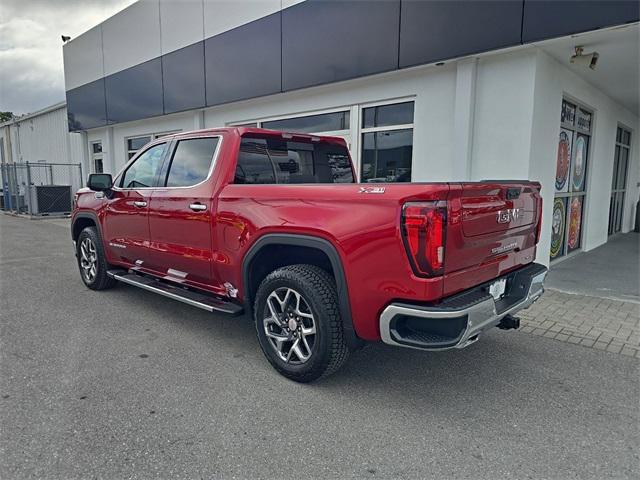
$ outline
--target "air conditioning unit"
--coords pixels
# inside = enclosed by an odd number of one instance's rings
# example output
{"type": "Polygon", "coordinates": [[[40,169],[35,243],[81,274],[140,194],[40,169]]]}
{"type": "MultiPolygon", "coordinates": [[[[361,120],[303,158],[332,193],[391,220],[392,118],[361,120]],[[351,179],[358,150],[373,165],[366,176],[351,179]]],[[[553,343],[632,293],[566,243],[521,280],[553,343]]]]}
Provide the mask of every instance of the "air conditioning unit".
{"type": "Polygon", "coordinates": [[[67,185],[32,185],[30,193],[30,205],[31,215],[46,215],[67,214],[72,211],[71,186],[67,185]]]}

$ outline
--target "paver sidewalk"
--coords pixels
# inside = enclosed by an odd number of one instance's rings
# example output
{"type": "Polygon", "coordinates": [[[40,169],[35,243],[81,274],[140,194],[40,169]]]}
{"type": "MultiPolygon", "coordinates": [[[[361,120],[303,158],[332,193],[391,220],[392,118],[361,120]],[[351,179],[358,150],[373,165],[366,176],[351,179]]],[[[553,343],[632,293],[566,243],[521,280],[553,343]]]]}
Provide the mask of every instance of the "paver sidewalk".
{"type": "Polygon", "coordinates": [[[534,305],[518,314],[522,321],[522,331],[588,347],[640,358],[640,304],[590,296],[566,293],[548,289],[542,297],[534,305]]]}

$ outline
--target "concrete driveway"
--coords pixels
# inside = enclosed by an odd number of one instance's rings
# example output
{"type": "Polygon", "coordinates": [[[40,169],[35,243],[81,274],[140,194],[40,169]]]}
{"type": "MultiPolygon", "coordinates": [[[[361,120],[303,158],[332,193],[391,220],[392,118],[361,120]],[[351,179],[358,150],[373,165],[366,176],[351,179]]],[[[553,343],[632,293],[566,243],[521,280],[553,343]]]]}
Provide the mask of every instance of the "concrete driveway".
{"type": "Polygon", "coordinates": [[[345,369],[321,383],[300,386],[279,376],[262,357],[249,319],[219,317],[125,285],[106,292],[90,292],[80,281],[65,221],[30,221],[0,215],[0,340],[0,478],[348,478],[639,478],[639,360],[523,333],[496,331],[463,352],[425,353],[375,344],[353,355],[345,369]]]}

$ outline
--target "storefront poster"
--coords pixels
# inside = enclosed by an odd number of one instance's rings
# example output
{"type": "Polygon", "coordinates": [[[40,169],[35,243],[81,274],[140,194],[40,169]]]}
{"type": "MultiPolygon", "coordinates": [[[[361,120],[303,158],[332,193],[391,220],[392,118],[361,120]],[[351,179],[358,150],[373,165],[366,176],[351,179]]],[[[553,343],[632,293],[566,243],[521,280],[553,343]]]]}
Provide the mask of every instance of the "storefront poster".
{"type": "Polygon", "coordinates": [[[577,124],[578,128],[587,132],[591,131],[591,117],[592,119],[591,113],[580,108],[578,109],[577,124]]]}
{"type": "Polygon", "coordinates": [[[550,258],[555,259],[563,254],[563,244],[565,227],[566,213],[566,199],[562,198],[556,198],[554,201],[552,217],[552,229],[550,253],[550,258]]]}
{"type": "Polygon", "coordinates": [[[568,178],[571,154],[571,150],[572,132],[565,129],[561,129],[559,139],[557,154],[556,179],[555,185],[558,192],[564,192],[568,191],[568,178]]]}
{"type": "Polygon", "coordinates": [[[568,239],[567,244],[569,252],[580,247],[581,215],[582,217],[582,196],[577,196],[571,200],[568,231],[568,239]]]}
{"type": "Polygon", "coordinates": [[[584,135],[578,134],[576,140],[574,150],[574,158],[572,168],[572,187],[573,191],[580,191],[584,190],[584,184],[586,168],[588,143],[589,138],[584,135]]]}
{"type": "Polygon", "coordinates": [[[576,106],[563,100],[562,104],[561,119],[561,123],[566,123],[572,125],[574,124],[576,110],[576,106]]]}

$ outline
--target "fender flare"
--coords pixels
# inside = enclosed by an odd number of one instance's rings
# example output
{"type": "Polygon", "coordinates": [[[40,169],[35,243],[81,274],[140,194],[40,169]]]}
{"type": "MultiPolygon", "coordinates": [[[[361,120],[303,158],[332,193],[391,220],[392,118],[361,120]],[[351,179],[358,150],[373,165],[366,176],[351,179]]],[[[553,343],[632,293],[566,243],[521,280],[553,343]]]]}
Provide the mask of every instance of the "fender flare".
{"type": "Polygon", "coordinates": [[[357,335],[353,326],[349,298],[348,287],[341,259],[334,245],[329,241],[319,237],[298,234],[270,233],[262,236],[249,248],[243,259],[242,266],[242,278],[245,295],[245,308],[247,312],[253,312],[253,307],[251,299],[249,276],[251,263],[254,257],[265,247],[271,245],[285,245],[298,246],[316,249],[322,251],[328,258],[331,264],[335,279],[341,317],[343,321],[343,327],[347,344],[354,348],[359,348],[363,342],[357,335]]]}
{"type": "Polygon", "coordinates": [[[89,211],[83,211],[77,213],[73,218],[71,224],[71,234],[73,240],[73,233],[76,223],[80,219],[89,219],[93,221],[96,227],[101,238],[102,238],[101,225],[98,218],[97,214],[93,212],[89,211]]]}

